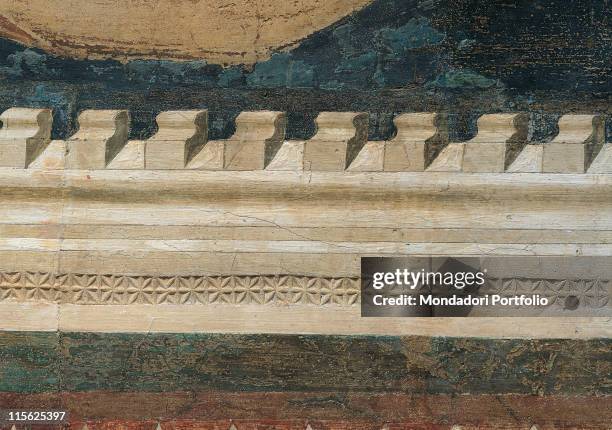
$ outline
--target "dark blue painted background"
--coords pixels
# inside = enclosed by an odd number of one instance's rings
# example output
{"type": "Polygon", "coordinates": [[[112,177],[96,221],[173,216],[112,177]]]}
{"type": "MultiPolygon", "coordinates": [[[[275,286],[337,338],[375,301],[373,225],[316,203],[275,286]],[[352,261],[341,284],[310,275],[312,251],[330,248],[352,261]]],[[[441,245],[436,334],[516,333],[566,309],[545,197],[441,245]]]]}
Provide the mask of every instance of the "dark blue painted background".
{"type": "Polygon", "coordinates": [[[571,112],[610,112],[611,60],[610,5],[607,0],[468,1],[464,0],[376,0],[372,5],[309,37],[291,52],[279,52],[267,61],[251,66],[223,67],[205,62],[135,61],[124,64],[114,61],[79,61],[55,57],[6,40],[0,40],[0,109],[16,106],[49,106],[55,109],[54,137],[64,138],[75,131],[78,111],[90,108],[128,108],[133,116],[132,138],[146,138],[155,132],[154,116],[162,110],[205,108],[210,110],[211,138],[225,137],[232,133],[234,117],[242,110],[283,110],[289,112],[289,138],[304,138],[312,135],[314,128],[312,120],[320,110],[354,110],[371,112],[371,139],[387,138],[393,134],[392,118],[395,113],[409,111],[445,111],[451,114],[452,138],[465,139],[474,134],[474,121],[479,114],[503,111],[528,111],[533,113],[533,140],[548,139],[555,133],[555,120],[559,114],[571,112]]]}

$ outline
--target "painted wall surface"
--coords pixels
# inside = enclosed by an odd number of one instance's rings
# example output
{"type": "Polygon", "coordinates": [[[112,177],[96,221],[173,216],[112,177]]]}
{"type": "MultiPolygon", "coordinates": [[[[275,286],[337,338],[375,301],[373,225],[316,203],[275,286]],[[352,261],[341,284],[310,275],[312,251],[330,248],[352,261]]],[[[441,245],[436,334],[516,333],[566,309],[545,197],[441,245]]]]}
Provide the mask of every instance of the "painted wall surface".
{"type": "MultiPolygon", "coordinates": [[[[370,140],[389,139],[395,132],[392,119],[401,112],[449,112],[450,139],[465,140],[476,134],[476,118],[489,112],[530,112],[529,140],[548,141],[557,134],[557,118],[566,113],[609,114],[612,83],[610,8],[609,0],[242,0],[238,1],[172,0],[0,0],[0,110],[16,107],[54,108],[53,138],[65,139],[77,131],[77,114],[86,109],[128,109],[132,116],[131,139],[147,139],[156,132],[155,116],[164,110],[209,109],[210,140],[232,136],[236,117],[241,111],[264,110],[288,112],[287,139],[308,139],[315,133],[314,118],[322,111],[368,111],[370,140]]],[[[65,409],[71,412],[72,428],[189,429],[447,429],[460,422],[466,428],[563,428],[604,429],[611,423],[611,339],[494,339],[459,337],[265,335],[130,333],[44,332],[0,331],[0,409],[65,409]]],[[[606,226],[605,213],[585,221],[606,226]]],[[[41,187],[45,199],[53,200],[53,192],[41,187]]],[[[608,119],[607,142],[612,134],[612,125],[608,119]]],[[[577,239],[559,239],[559,246],[577,239]]],[[[559,229],[559,234],[579,232],[559,229]]],[[[92,254],[82,261],[99,258],[92,254]]]]}
{"type": "MultiPolygon", "coordinates": [[[[229,63],[214,53],[191,53],[188,59],[164,52],[153,54],[134,54],[136,47],[113,45],[112,40],[89,42],[89,46],[105,45],[96,53],[57,35],[57,31],[74,32],[74,19],[54,2],[48,6],[50,29],[39,23],[36,38],[24,36],[16,28],[34,25],[25,18],[40,13],[41,2],[4,1],[7,11],[0,25],[7,38],[0,40],[0,109],[16,106],[52,106],[56,112],[55,137],[65,137],[75,132],[77,112],[86,109],[128,108],[133,114],[132,138],[146,138],[155,131],[154,116],[162,110],[205,108],[210,110],[211,139],[231,135],[234,117],[242,110],[277,110],[289,112],[288,138],[307,138],[314,133],[313,119],[319,111],[369,111],[372,139],[386,138],[395,133],[391,121],[394,113],[409,111],[450,111],[452,137],[465,140],[475,132],[475,120],[479,114],[504,111],[527,111],[533,113],[532,140],[550,139],[555,133],[555,120],[561,112],[604,113],[609,110],[610,87],[610,7],[606,0],[475,1],[471,0],[374,0],[370,2],[333,2],[336,21],[324,27],[324,21],[310,24],[305,34],[293,34],[304,22],[287,14],[281,26],[273,0],[260,0],[251,4],[263,8],[261,21],[278,23],[271,31],[286,38],[269,48],[265,55],[245,58],[243,64],[229,63]],[[11,25],[12,15],[21,15],[21,20],[11,25]],[[48,46],[47,51],[29,46],[48,46]],[[35,42],[42,37],[50,43],[35,42]]],[[[148,27],[146,5],[132,6],[140,13],[117,15],[116,9],[102,15],[92,4],[83,8],[83,15],[92,14],[87,24],[93,37],[100,34],[112,36],[116,23],[109,27],[106,22],[112,18],[124,24],[122,35],[130,34],[132,26],[148,27]]],[[[209,3],[185,0],[177,4],[197,16],[209,3]]],[[[189,29],[191,16],[164,14],[175,27],[189,29]]],[[[257,42],[242,42],[242,51],[257,52],[257,42]]],[[[319,3],[313,0],[308,16],[319,16],[319,3]]],[[[153,20],[148,24],[152,33],[164,33],[153,20]]],[[[247,30],[236,20],[231,34],[247,30]]],[[[216,16],[206,16],[204,26],[215,22],[216,16]]],[[[249,12],[237,14],[248,20],[249,12]]]]}
{"type": "Polygon", "coordinates": [[[544,428],[604,428],[611,418],[609,404],[612,351],[609,340],[509,340],[409,337],[177,334],[14,333],[0,335],[0,402],[7,408],[53,408],[70,411],[72,427],[80,430],[86,421],[88,428],[129,428],[156,429],[160,421],[163,429],[229,429],[233,420],[238,429],[304,429],[309,422],[316,429],[379,429],[386,421],[394,429],[442,429],[460,421],[467,429],[529,428],[535,421],[544,428]]]}
{"type": "Polygon", "coordinates": [[[611,340],[507,340],[455,338],[346,336],[184,334],[8,333],[3,336],[0,346],[2,358],[0,391],[19,391],[27,393],[69,391],[135,391],[158,392],[217,390],[226,391],[272,391],[336,392],[349,391],[375,393],[391,392],[429,394],[471,394],[594,395],[612,394],[608,380],[597,375],[610,375],[612,370],[611,340]]]}

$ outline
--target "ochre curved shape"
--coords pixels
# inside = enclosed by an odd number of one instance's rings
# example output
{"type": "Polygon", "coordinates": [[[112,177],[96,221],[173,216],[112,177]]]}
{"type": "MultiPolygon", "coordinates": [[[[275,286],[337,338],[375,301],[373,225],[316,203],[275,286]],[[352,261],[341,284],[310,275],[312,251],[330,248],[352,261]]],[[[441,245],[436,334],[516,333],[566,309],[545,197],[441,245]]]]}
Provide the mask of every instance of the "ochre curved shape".
{"type": "Polygon", "coordinates": [[[203,60],[218,64],[251,64],[269,57],[272,51],[289,46],[312,33],[325,27],[371,2],[372,0],[124,0],[0,0],[0,36],[62,56],[88,59],[112,58],[124,61],[137,58],[151,58],[183,60],[203,60]]]}

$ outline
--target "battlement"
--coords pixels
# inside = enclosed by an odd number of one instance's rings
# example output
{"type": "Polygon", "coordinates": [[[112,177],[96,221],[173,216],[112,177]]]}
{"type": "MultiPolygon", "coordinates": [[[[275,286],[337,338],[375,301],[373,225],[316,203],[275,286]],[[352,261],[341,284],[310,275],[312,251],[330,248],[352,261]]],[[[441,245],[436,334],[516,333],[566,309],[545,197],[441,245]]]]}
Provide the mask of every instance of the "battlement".
{"type": "Polygon", "coordinates": [[[599,115],[564,115],[559,120],[559,133],[551,142],[527,142],[528,118],[525,114],[486,114],[478,119],[478,132],[472,139],[462,142],[449,141],[445,115],[430,113],[406,113],[395,116],[396,136],[386,141],[367,141],[367,113],[351,112],[321,112],[315,120],[316,134],[309,140],[285,140],[286,116],[283,112],[262,111],[241,113],[236,120],[236,132],[230,138],[222,140],[208,140],[207,110],[161,112],[157,118],[158,132],[147,140],[128,140],[130,116],[128,111],[90,110],[80,113],[78,133],[64,141],[50,140],[51,112],[46,109],[18,109],[6,110],[0,117],[5,125],[0,132],[0,166],[32,169],[147,170],[309,171],[392,172],[538,173],[612,173],[612,145],[604,142],[604,118],[599,115]]]}

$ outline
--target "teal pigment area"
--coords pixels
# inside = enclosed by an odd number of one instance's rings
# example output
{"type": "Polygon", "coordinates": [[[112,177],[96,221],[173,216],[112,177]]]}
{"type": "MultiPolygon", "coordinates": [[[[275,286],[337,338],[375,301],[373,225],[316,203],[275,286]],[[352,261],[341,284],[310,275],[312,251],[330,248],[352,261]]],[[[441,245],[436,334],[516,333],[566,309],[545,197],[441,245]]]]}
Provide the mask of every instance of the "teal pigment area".
{"type": "Polygon", "coordinates": [[[612,367],[612,341],[608,339],[580,340],[511,340],[467,338],[342,336],[191,334],[132,334],[5,332],[0,334],[0,392],[37,393],[45,392],[128,391],[160,392],[213,390],[238,391],[366,392],[373,393],[474,394],[598,395],[610,394],[612,367]]]}

